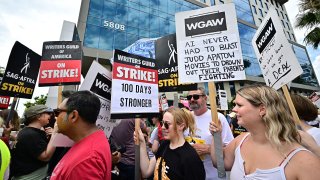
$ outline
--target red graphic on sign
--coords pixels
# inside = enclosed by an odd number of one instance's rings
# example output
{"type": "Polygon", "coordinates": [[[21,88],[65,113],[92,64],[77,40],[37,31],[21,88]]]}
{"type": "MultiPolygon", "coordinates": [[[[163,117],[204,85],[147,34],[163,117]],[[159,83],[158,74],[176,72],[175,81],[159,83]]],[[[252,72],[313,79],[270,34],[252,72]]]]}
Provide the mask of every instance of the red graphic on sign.
{"type": "Polygon", "coordinates": [[[7,109],[9,105],[10,99],[10,97],[8,96],[0,96],[0,108],[3,109],[7,109]]]}
{"type": "Polygon", "coordinates": [[[130,65],[118,63],[114,63],[113,78],[116,79],[126,80],[138,82],[142,82],[146,83],[157,84],[158,82],[158,74],[157,70],[152,69],[142,68],[130,65]]]}
{"type": "Polygon", "coordinates": [[[50,84],[51,85],[71,84],[71,83],[75,84],[79,84],[81,80],[81,60],[65,60],[67,61],[61,60],[56,60],[52,61],[41,61],[39,77],[39,86],[42,86],[50,84]]]}

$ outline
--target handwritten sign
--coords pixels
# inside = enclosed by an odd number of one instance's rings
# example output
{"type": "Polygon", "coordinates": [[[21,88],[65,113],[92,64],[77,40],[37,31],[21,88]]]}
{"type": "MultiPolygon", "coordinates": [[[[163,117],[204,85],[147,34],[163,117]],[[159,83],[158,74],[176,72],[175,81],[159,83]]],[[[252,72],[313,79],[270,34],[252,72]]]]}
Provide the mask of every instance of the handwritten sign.
{"type": "Polygon", "coordinates": [[[178,58],[178,70],[180,83],[204,82],[215,81],[222,81],[241,80],[245,79],[244,63],[243,62],[236,17],[235,6],[231,2],[230,4],[218,5],[191,11],[180,12],[176,14],[176,23],[178,58]]]}
{"type": "Polygon", "coordinates": [[[99,97],[101,104],[101,106],[97,121],[96,120],[96,125],[105,132],[106,136],[109,137],[114,126],[115,127],[116,126],[116,122],[110,118],[111,96],[111,87],[112,89],[111,80],[111,72],[106,69],[101,65],[94,61],[93,62],[80,88],[80,90],[88,90],[94,93],[99,97]]]}
{"type": "Polygon", "coordinates": [[[290,45],[284,34],[282,26],[278,17],[275,9],[271,6],[267,15],[261,24],[257,31],[252,40],[252,44],[256,54],[261,69],[263,74],[264,79],[267,85],[277,90],[284,85],[288,83],[293,80],[303,72],[303,71],[292,49],[292,45],[290,45]]]}

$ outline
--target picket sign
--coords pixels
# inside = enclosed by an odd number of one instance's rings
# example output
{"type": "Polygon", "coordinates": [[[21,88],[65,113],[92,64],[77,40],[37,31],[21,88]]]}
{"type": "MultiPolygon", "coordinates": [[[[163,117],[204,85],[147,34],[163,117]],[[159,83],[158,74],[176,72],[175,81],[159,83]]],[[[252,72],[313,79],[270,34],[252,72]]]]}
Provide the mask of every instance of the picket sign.
{"type": "Polygon", "coordinates": [[[295,123],[299,129],[300,121],[294,106],[288,90],[287,85],[289,83],[297,77],[302,74],[303,71],[294,53],[290,44],[286,38],[280,20],[274,7],[271,7],[268,13],[265,17],[260,26],[256,32],[252,40],[252,45],[254,49],[256,55],[264,78],[267,86],[271,87],[277,90],[281,87],[284,94],[292,115],[294,123],[295,123]]]}
{"type": "MultiPolygon", "coordinates": [[[[216,154],[217,163],[218,177],[221,178],[225,178],[226,176],[225,168],[224,167],[223,151],[222,144],[221,133],[220,131],[218,132],[214,132],[213,136],[214,140],[215,156],[216,154]]],[[[209,99],[211,110],[212,121],[219,127],[221,126],[221,124],[218,118],[218,114],[216,104],[216,92],[215,83],[213,82],[208,82],[209,94],[209,99]]]]}
{"type": "Polygon", "coordinates": [[[282,88],[282,90],[285,96],[285,98],[289,106],[291,113],[293,117],[293,120],[297,127],[301,129],[301,121],[300,121],[297,113],[291,98],[290,94],[288,90],[287,85],[283,85],[282,88]]]}
{"type": "MultiPolygon", "coordinates": [[[[235,6],[232,2],[227,4],[212,6],[195,10],[180,12],[175,14],[176,26],[176,34],[178,61],[178,68],[179,82],[184,83],[209,82],[209,95],[212,117],[217,124],[219,123],[218,119],[216,103],[216,94],[214,84],[214,82],[225,81],[245,80],[246,79],[243,59],[237,23],[237,19],[235,6]]],[[[218,170],[218,177],[223,179],[226,177],[223,158],[221,136],[221,132],[217,133],[214,133],[214,141],[215,153],[220,158],[217,158],[218,170]]]]}

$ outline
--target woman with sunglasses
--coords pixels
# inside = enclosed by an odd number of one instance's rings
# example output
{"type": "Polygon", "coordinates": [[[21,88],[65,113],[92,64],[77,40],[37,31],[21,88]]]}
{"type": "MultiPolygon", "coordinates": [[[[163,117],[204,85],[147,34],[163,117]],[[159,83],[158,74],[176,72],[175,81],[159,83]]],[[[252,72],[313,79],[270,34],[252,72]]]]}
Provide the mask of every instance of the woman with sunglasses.
{"type": "MultiPolygon", "coordinates": [[[[231,170],[230,175],[230,179],[262,179],[260,180],[273,179],[281,180],[290,179],[309,179],[307,180],[319,179],[320,175],[319,166],[320,168],[320,159],[303,147],[301,146],[299,133],[295,126],[286,101],[282,95],[270,87],[262,85],[252,85],[244,87],[237,91],[235,102],[236,106],[233,109],[238,119],[238,124],[246,128],[249,133],[243,133],[236,138],[224,148],[224,163],[226,170],[231,170]]],[[[215,132],[219,131],[220,127],[212,122],[210,124],[210,131],[215,132]]],[[[211,156],[214,166],[216,163],[215,148],[211,145],[211,156]]]]}
{"type": "Polygon", "coordinates": [[[203,164],[200,158],[194,149],[189,143],[185,141],[183,132],[189,128],[189,132],[193,135],[195,131],[194,119],[189,110],[171,107],[164,113],[163,117],[163,121],[162,130],[165,140],[161,144],[154,158],[153,156],[149,161],[147,154],[146,147],[146,143],[140,130],[138,135],[134,134],[134,141],[140,141],[140,165],[142,176],[146,178],[154,174],[154,179],[157,180],[165,179],[186,180],[201,180],[205,179],[205,172],[203,164]]]}

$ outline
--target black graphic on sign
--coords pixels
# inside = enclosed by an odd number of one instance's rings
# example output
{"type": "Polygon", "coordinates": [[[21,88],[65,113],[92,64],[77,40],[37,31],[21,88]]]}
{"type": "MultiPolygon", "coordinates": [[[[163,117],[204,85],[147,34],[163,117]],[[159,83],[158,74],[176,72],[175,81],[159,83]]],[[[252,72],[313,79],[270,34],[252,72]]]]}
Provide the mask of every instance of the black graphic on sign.
{"type": "Polygon", "coordinates": [[[82,51],[81,42],[79,41],[51,41],[49,42],[45,42],[43,43],[42,58],[43,61],[48,60],[81,60],[82,58],[82,51]]]}
{"type": "Polygon", "coordinates": [[[159,88],[159,92],[163,92],[180,91],[194,90],[198,88],[196,83],[188,84],[180,84],[178,78],[178,70],[176,49],[176,35],[172,34],[159,39],[156,42],[156,57],[158,68],[158,73],[159,83],[158,81],[159,88]]]}
{"type": "Polygon", "coordinates": [[[111,80],[102,75],[103,74],[98,73],[90,89],[91,92],[93,92],[107,100],[111,100],[111,80]]]}
{"type": "Polygon", "coordinates": [[[19,42],[17,40],[14,45],[10,54],[9,60],[1,84],[0,91],[0,95],[4,95],[12,97],[17,97],[31,99],[33,94],[40,66],[41,56],[34,52],[30,49],[19,42]]]}
{"type": "Polygon", "coordinates": [[[191,18],[185,19],[185,28],[186,36],[193,36],[203,34],[218,32],[227,30],[226,19],[225,12],[220,12],[218,13],[210,14],[197,17],[193,17],[191,18]]]}
{"type": "Polygon", "coordinates": [[[270,18],[261,32],[258,37],[256,41],[255,42],[259,51],[259,53],[261,53],[273,38],[276,32],[276,30],[271,19],[272,18],[270,18]]]}

